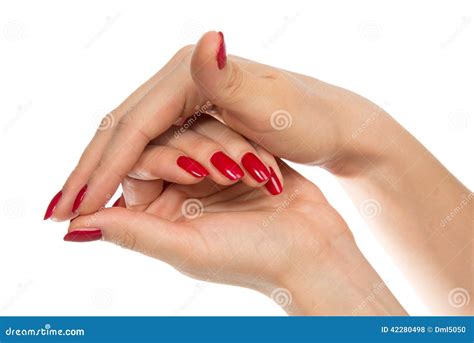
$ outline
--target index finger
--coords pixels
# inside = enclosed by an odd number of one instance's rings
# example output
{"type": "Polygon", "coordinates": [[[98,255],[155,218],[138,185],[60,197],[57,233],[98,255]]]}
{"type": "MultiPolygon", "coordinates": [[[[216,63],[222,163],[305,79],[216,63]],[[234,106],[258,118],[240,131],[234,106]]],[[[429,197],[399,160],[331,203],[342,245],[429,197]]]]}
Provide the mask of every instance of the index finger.
{"type": "Polygon", "coordinates": [[[87,214],[95,212],[105,204],[137,161],[148,143],[154,138],[167,130],[181,115],[190,113],[198,101],[198,95],[196,91],[189,72],[189,67],[184,60],[174,71],[163,78],[118,122],[116,128],[101,157],[97,167],[92,174],[87,183],[87,191],[77,209],[79,214],[87,214]]]}

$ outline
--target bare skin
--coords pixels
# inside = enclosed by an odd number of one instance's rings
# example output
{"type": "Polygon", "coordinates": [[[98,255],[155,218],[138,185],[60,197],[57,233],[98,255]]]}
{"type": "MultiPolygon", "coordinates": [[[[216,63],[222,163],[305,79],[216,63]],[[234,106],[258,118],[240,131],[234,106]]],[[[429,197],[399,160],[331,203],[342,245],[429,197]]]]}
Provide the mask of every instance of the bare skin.
{"type": "Polygon", "coordinates": [[[193,107],[211,100],[225,124],[248,139],[259,144],[272,154],[296,162],[315,165],[328,169],[341,181],[356,205],[363,209],[366,204],[377,207],[376,215],[366,215],[367,220],[380,240],[421,298],[434,314],[473,314],[473,302],[466,302],[459,307],[451,301],[452,290],[461,289],[468,298],[474,294],[472,252],[474,203],[471,192],[452,175],[413,137],[380,108],[361,96],[312,78],[231,56],[222,68],[218,68],[215,57],[222,44],[222,38],[214,31],[203,36],[195,47],[185,47],[159,72],[113,112],[117,124],[109,130],[99,132],[85,151],[77,167],[65,184],[63,197],[55,210],[55,219],[64,220],[80,215],[78,219],[98,211],[139,159],[149,142],[162,134],[180,117],[190,117],[193,107]],[[76,214],[71,212],[71,206],[79,189],[86,183],[90,186],[76,214]]]}
{"type": "MultiPolygon", "coordinates": [[[[196,185],[171,185],[155,200],[139,211],[126,208],[110,208],[91,215],[77,217],[70,225],[69,232],[100,229],[105,240],[167,262],[186,275],[202,280],[237,285],[254,289],[269,296],[291,315],[406,315],[404,310],[358,249],[350,231],[344,221],[330,205],[316,186],[285,165],[286,191],[278,196],[270,196],[242,183],[231,186],[219,186],[207,179],[196,185]]],[[[156,190],[161,191],[161,185],[155,184],[156,190]]]]}

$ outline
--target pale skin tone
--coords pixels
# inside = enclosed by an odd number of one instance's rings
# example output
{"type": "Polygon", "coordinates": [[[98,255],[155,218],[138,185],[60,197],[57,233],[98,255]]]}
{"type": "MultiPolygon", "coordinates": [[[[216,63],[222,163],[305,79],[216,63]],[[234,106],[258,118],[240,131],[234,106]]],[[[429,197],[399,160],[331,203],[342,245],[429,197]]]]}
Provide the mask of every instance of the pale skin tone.
{"type": "MultiPolygon", "coordinates": [[[[274,155],[296,162],[320,166],[332,172],[342,183],[357,206],[370,199],[379,209],[375,216],[367,216],[368,223],[422,300],[434,314],[473,314],[472,302],[460,307],[451,306],[447,297],[452,289],[461,288],[473,295],[472,222],[474,201],[470,201],[470,191],[458,181],[412,136],[385,112],[363,97],[312,78],[230,56],[223,68],[218,68],[216,57],[222,38],[215,32],[206,33],[196,46],[184,48],[160,71],[113,112],[116,125],[109,130],[99,131],[84,153],[79,164],[63,188],[63,195],[53,212],[56,220],[65,220],[80,214],[70,225],[69,231],[78,230],[95,217],[94,225],[101,229],[106,240],[134,243],[132,247],[181,268],[183,255],[176,252],[178,242],[184,242],[175,232],[199,232],[198,236],[208,233],[213,247],[213,254],[223,253],[213,258],[184,239],[185,245],[196,254],[202,252],[195,261],[203,261],[201,268],[191,265],[185,272],[202,278],[202,270],[215,270],[215,263],[228,256],[227,243],[248,253],[223,266],[216,281],[238,284],[258,289],[265,293],[277,286],[283,286],[293,293],[293,307],[287,312],[301,314],[400,314],[405,312],[386,288],[361,310],[354,311],[371,293],[367,286],[374,284],[378,277],[356,247],[345,224],[318,192],[317,188],[304,187],[300,193],[304,203],[295,200],[271,223],[272,231],[287,235],[297,220],[306,221],[298,232],[298,250],[268,241],[270,248],[281,250],[277,257],[290,252],[288,268],[255,272],[262,265],[262,257],[250,251],[240,240],[243,233],[253,248],[263,239],[257,232],[244,228],[254,226],[262,217],[255,214],[270,209],[291,193],[293,179],[302,180],[285,166],[281,168],[285,181],[285,191],[279,195],[272,197],[242,184],[220,191],[224,194],[235,187],[247,187],[256,199],[251,201],[245,212],[239,213],[234,200],[224,199],[224,207],[191,221],[182,222],[177,218],[161,218],[160,211],[148,213],[121,208],[104,210],[93,216],[133,168],[148,144],[163,133],[178,119],[192,115],[194,106],[211,101],[227,126],[274,155]],[[78,190],[87,182],[89,189],[76,214],[70,212],[78,190]],[[332,280],[341,280],[351,295],[331,297],[332,280]],[[229,236],[213,235],[216,225],[233,228],[232,211],[236,211],[235,221],[239,224],[238,229],[229,231],[229,236]],[[303,245],[314,240],[327,248],[321,250],[303,245]],[[348,273],[356,267],[349,261],[357,261],[360,273],[348,273]],[[321,207],[327,215],[322,219],[316,216],[321,207]],[[275,120],[291,118],[291,126],[275,120]],[[214,230],[204,230],[212,222],[214,230]],[[314,213],[311,219],[301,213],[314,213]],[[441,221],[453,212],[448,222],[441,221]],[[297,275],[311,275],[310,280],[297,275]],[[296,271],[295,264],[306,273],[296,271]],[[332,229],[342,234],[331,235],[332,229]],[[256,272],[261,280],[255,283],[256,272]],[[182,226],[194,228],[182,231],[182,226]]],[[[182,187],[189,190],[205,185],[204,181],[196,185],[175,186],[157,198],[158,202],[182,187]]],[[[175,212],[179,202],[167,202],[175,212]]],[[[204,278],[212,280],[206,272],[204,278]]]]}

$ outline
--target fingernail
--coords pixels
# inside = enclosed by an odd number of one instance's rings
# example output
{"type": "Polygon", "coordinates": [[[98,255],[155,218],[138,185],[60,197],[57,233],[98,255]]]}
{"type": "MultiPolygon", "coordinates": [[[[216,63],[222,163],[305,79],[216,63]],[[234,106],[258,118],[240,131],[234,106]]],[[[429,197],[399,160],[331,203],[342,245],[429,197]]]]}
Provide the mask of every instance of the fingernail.
{"type": "Polygon", "coordinates": [[[84,197],[87,190],[87,185],[88,184],[84,185],[78,193],[74,201],[72,209],[72,212],[76,212],[76,211],[79,207],[84,197]]]}
{"type": "Polygon", "coordinates": [[[102,237],[102,233],[100,229],[77,229],[68,233],[63,237],[64,241],[77,242],[86,242],[100,240],[102,237]]]}
{"type": "Polygon", "coordinates": [[[266,181],[270,178],[270,173],[266,167],[258,157],[254,154],[249,152],[244,155],[241,160],[242,165],[255,180],[260,183],[266,181]]]}
{"type": "Polygon", "coordinates": [[[225,43],[224,36],[222,32],[218,32],[221,41],[220,42],[219,48],[216,56],[218,67],[219,69],[223,69],[225,67],[227,58],[226,52],[226,48],[225,43]]]}
{"type": "Polygon", "coordinates": [[[49,219],[52,215],[56,206],[60,199],[62,195],[62,191],[59,191],[52,199],[49,204],[46,211],[44,216],[44,220],[45,220],[49,219]]]}
{"type": "Polygon", "coordinates": [[[209,175],[209,173],[206,168],[201,165],[200,163],[193,159],[189,157],[185,156],[181,156],[177,159],[177,163],[179,167],[180,167],[187,172],[195,177],[200,178],[209,175]]]}
{"type": "Polygon", "coordinates": [[[224,152],[219,151],[219,152],[214,153],[210,160],[213,165],[225,176],[229,179],[233,181],[237,180],[243,177],[244,173],[237,163],[233,161],[230,157],[223,153],[224,152]]]}
{"type": "Polygon", "coordinates": [[[266,189],[273,195],[277,195],[281,193],[283,189],[280,181],[273,169],[269,166],[270,175],[270,179],[265,185],[266,189]]]}
{"type": "Polygon", "coordinates": [[[119,204],[122,196],[121,196],[113,203],[112,207],[117,207],[119,204]]]}

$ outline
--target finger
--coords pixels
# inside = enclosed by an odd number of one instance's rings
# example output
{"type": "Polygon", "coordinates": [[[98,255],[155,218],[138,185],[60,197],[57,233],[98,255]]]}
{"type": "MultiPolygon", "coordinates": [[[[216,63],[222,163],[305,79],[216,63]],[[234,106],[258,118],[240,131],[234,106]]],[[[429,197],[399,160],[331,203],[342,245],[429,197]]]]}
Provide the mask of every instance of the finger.
{"type": "Polygon", "coordinates": [[[261,132],[273,131],[270,118],[273,112],[287,108],[286,104],[280,103],[286,98],[291,99],[295,87],[289,87],[287,79],[281,77],[281,71],[267,66],[263,67],[253,62],[226,56],[224,37],[221,33],[212,31],[205,34],[200,40],[194,49],[191,64],[191,74],[197,88],[213,103],[222,108],[223,119],[233,127],[237,125],[240,132],[253,140],[258,137],[249,137],[247,133],[252,134],[252,130],[241,131],[247,126],[241,123],[252,123],[252,129],[261,132]],[[258,74],[256,70],[262,70],[258,74]]]}
{"type": "Polygon", "coordinates": [[[62,189],[62,194],[60,200],[48,212],[44,219],[51,217],[57,221],[67,220],[76,215],[72,209],[79,191],[87,182],[93,171],[96,169],[105,149],[111,138],[118,123],[131,109],[135,107],[145,94],[149,93],[159,81],[174,70],[178,64],[180,64],[185,55],[190,53],[191,48],[181,50],[157,73],[137,89],[113,111],[105,116],[91,141],[86,148],[77,165],[66,181],[62,189]]]}
{"type": "Polygon", "coordinates": [[[135,179],[130,177],[125,177],[123,181],[122,180],[123,197],[126,208],[139,211],[144,211],[155,199],[159,197],[163,189],[163,180],[147,180],[147,181],[135,179]]]}
{"type": "Polygon", "coordinates": [[[114,192],[121,181],[132,168],[151,139],[166,131],[182,114],[192,111],[192,104],[198,100],[189,76],[189,69],[184,64],[177,66],[175,70],[154,86],[152,90],[143,97],[139,103],[120,120],[115,131],[102,156],[98,167],[93,173],[88,182],[88,190],[78,210],[82,214],[92,213],[98,209],[105,200],[106,195],[114,192]]]}
{"type": "Polygon", "coordinates": [[[225,148],[219,143],[190,129],[189,129],[176,136],[171,129],[164,135],[155,140],[154,143],[169,146],[184,152],[188,156],[203,166],[209,173],[209,177],[215,182],[221,185],[229,185],[242,179],[245,173],[236,161],[231,158],[225,148]]]}
{"type": "Polygon", "coordinates": [[[196,132],[222,145],[231,158],[236,161],[239,161],[240,165],[246,172],[242,180],[248,185],[252,187],[258,187],[263,186],[270,177],[269,169],[262,161],[257,151],[248,140],[222,123],[212,118],[203,118],[194,124],[191,129],[196,132]]]}
{"type": "Polygon", "coordinates": [[[205,176],[209,175],[209,171],[197,161],[185,154],[185,152],[169,146],[159,145],[148,145],[141,156],[128,175],[134,179],[147,180],[156,180],[160,179],[175,183],[184,184],[193,184],[201,181],[205,176]]]}
{"type": "Polygon", "coordinates": [[[198,245],[199,240],[194,237],[194,231],[181,224],[170,222],[144,212],[138,212],[123,208],[108,208],[94,214],[85,216],[80,216],[71,222],[64,240],[76,242],[84,242],[103,239],[125,248],[133,250],[161,260],[176,266],[192,257],[198,245]]]}
{"type": "Polygon", "coordinates": [[[264,188],[267,193],[271,195],[280,195],[283,191],[283,187],[284,179],[281,171],[280,166],[284,168],[288,168],[287,166],[281,163],[279,164],[275,157],[265,149],[259,145],[255,145],[255,148],[259,155],[262,159],[269,167],[270,178],[265,184],[264,188]]]}

